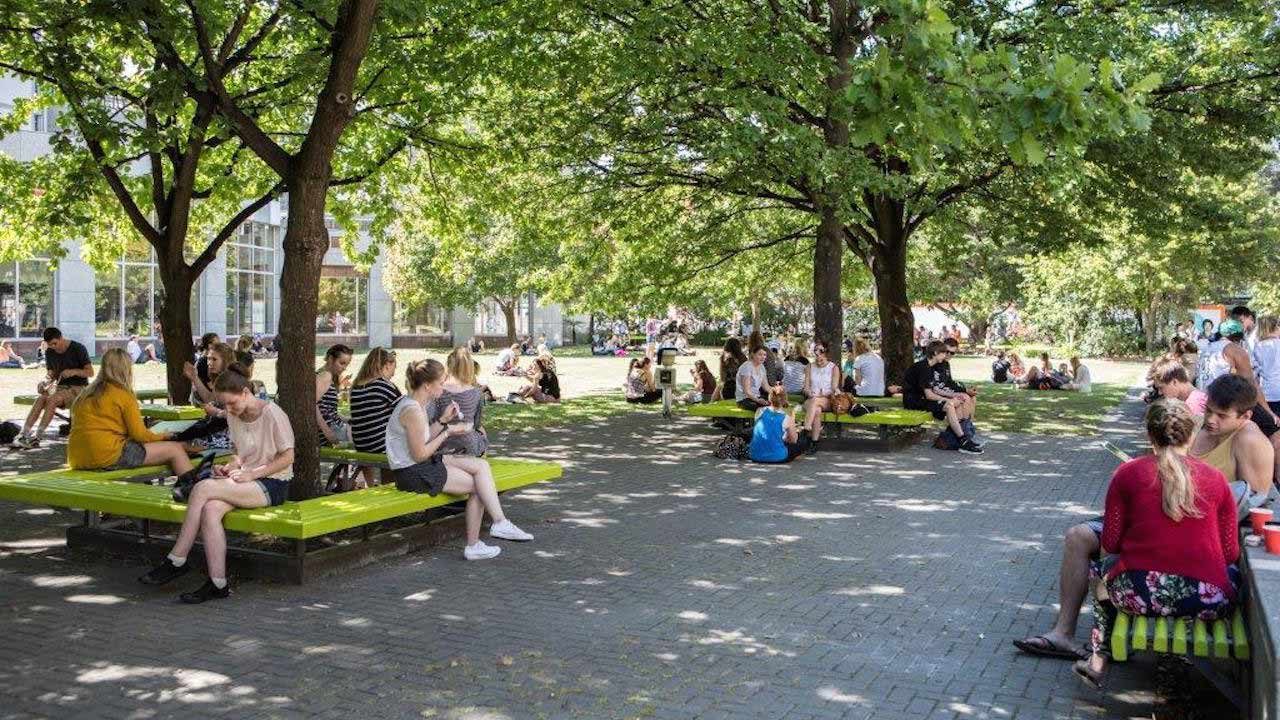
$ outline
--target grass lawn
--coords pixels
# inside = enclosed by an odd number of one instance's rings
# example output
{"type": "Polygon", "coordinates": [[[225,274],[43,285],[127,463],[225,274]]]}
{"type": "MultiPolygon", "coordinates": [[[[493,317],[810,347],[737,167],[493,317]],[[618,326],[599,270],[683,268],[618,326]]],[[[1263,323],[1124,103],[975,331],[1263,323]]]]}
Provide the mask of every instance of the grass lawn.
{"type": "Polygon", "coordinates": [[[484,426],[488,431],[515,432],[529,429],[560,426],[580,426],[613,416],[634,413],[647,413],[659,418],[661,414],[662,403],[650,405],[635,405],[627,403],[619,392],[612,394],[598,394],[566,399],[563,403],[538,405],[497,403],[486,406],[484,412],[484,426]]]}
{"type": "Polygon", "coordinates": [[[975,383],[978,388],[977,426],[981,432],[1014,432],[1038,435],[1094,435],[1098,433],[1101,419],[1121,402],[1131,384],[1107,383],[1093,383],[1093,392],[1087,394],[1063,391],[1039,391],[1017,390],[1013,386],[988,383],[975,383]]]}

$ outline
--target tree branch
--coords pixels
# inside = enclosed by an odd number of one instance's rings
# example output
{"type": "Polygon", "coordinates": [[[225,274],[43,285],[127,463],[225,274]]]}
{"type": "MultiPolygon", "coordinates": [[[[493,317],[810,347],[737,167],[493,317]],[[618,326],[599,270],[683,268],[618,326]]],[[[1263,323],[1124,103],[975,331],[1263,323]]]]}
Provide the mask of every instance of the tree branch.
{"type": "Polygon", "coordinates": [[[271,189],[251,203],[242,208],[237,214],[222,227],[191,265],[192,270],[196,276],[200,275],[212,261],[225,242],[239,227],[259,210],[281,193],[284,188],[283,182],[277,182],[271,189]]]}

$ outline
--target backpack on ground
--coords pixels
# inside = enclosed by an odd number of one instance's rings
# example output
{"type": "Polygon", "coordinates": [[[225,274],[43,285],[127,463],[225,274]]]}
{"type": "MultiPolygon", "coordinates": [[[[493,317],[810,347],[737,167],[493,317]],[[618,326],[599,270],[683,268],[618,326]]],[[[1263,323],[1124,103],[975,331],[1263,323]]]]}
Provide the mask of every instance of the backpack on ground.
{"type": "Polygon", "coordinates": [[[726,459],[743,460],[749,458],[749,448],[747,443],[742,437],[735,435],[727,435],[719,441],[713,453],[714,456],[719,459],[726,459]]]}
{"type": "Polygon", "coordinates": [[[16,423],[5,421],[0,424],[0,445],[7,445],[13,442],[21,432],[21,429],[16,423]]]}
{"type": "Polygon", "coordinates": [[[959,449],[961,442],[960,438],[952,431],[950,427],[947,427],[938,434],[933,443],[933,446],[938,449],[954,451],[959,449]]]}

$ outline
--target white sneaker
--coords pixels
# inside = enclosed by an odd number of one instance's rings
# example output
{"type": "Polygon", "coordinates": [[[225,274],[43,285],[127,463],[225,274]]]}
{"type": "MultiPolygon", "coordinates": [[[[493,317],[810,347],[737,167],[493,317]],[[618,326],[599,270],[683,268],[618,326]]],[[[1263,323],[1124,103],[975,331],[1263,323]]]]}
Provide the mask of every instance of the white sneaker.
{"type": "Polygon", "coordinates": [[[477,541],[474,545],[469,545],[464,548],[464,556],[466,560],[480,560],[493,558],[500,554],[501,550],[499,547],[487,545],[481,541],[477,541]]]}
{"type": "Polygon", "coordinates": [[[533,539],[532,535],[522,530],[505,518],[502,522],[492,524],[490,531],[491,537],[510,541],[525,542],[533,539]]]}
{"type": "Polygon", "coordinates": [[[13,443],[18,447],[24,449],[29,449],[39,447],[40,443],[39,438],[33,435],[24,435],[19,436],[13,443]]]}

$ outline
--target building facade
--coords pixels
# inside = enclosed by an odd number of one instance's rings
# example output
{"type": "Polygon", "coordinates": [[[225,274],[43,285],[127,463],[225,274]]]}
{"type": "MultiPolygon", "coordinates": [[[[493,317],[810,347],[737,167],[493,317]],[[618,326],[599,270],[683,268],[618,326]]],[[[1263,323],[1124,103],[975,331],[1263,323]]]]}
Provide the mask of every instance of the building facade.
{"type": "MultiPolygon", "coordinates": [[[[130,335],[152,338],[164,295],[150,247],[139,239],[108,269],[96,270],[83,260],[79,242],[65,243],[65,255],[55,263],[47,256],[0,263],[0,336],[26,355],[34,353],[44,326],[54,325],[98,355],[110,347],[122,345],[130,335]]],[[[403,307],[396,304],[383,284],[383,261],[380,257],[364,272],[343,253],[341,230],[329,221],[330,242],[321,273],[316,329],[319,346],[341,342],[354,346],[443,347],[460,344],[478,335],[490,346],[506,341],[507,328],[503,314],[492,302],[477,308],[403,307]]],[[[194,334],[214,332],[225,337],[246,334],[275,335],[282,301],[278,282],[284,261],[285,204],[279,200],[265,206],[239,228],[202,275],[193,291],[191,309],[194,334]]],[[[55,109],[32,114],[18,131],[0,138],[0,153],[25,162],[47,153],[60,116],[55,109]]],[[[516,322],[516,334],[545,335],[551,345],[565,342],[565,319],[558,305],[541,305],[533,295],[522,298],[516,322]]],[[[0,74],[0,116],[10,113],[16,100],[34,93],[32,82],[0,74]]],[[[362,223],[355,249],[367,250],[370,240],[362,223]]]]}

